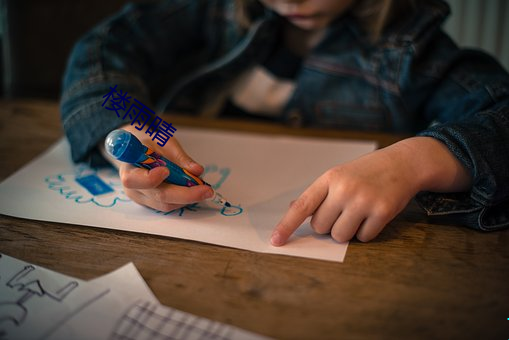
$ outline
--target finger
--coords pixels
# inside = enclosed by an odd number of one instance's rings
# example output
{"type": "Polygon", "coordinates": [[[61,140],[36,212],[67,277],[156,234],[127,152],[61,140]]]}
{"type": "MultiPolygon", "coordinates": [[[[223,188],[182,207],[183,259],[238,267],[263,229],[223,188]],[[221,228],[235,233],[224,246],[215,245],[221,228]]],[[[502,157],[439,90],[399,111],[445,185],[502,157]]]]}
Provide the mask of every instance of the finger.
{"type": "Polygon", "coordinates": [[[363,242],[367,242],[372,240],[377,237],[387,224],[390,221],[386,219],[377,218],[379,217],[372,216],[367,218],[356,233],[356,237],[359,241],[363,242]]]}
{"type": "Polygon", "coordinates": [[[170,184],[166,184],[155,189],[145,190],[144,194],[153,200],[165,204],[177,204],[184,205],[198,202],[212,197],[214,193],[212,189],[206,185],[200,185],[189,187],[179,186],[170,184]]]}
{"type": "Polygon", "coordinates": [[[341,202],[333,197],[330,191],[327,196],[317,209],[313,215],[310,223],[312,228],[316,233],[323,234],[329,233],[331,230],[333,225],[338,218],[341,212],[341,202]]]}
{"type": "Polygon", "coordinates": [[[193,175],[199,176],[203,173],[204,169],[201,165],[196,162],[185,152],[176,138],[171,138],[172,143],[169,148],[164,148],[164,155],[170,160],[180,166],[190,171],[193,175]]]}
{"type": "Polygon", "coordinates": [[[120,166],[119,171],[120,178],[124,187],[130,189],[149,189],[158,187],[169,175],[169,170],[165,167],[159,167],[149,170],[142,168],[138,168],[125,163],[120,166]]]}
{"type": "Polygon", "coordinates": [[[333,226],[331,230],[331,237],[338,242],[346,242],[352,239],[363,222],[365,218],[365,216],[355,209],[350,209],[346,208],[339,216],[333,226]]]}
{"type": "Polygon", "coordinates": [[[157,210],[164,212],[168,212],[182,207],[184,204],[173,204],[157,201],[146,195],[141,191],[128,189],[124,191],[128,197],[135,202],[141,205],[157,210]]]}
{"type": "Polygon", "coordinates": [[[280,246],[284,245],[293,232],[303,223],[306,218],[314,213],[317,208],[327,195],[327,186],[325,181],[320,177],[317,181],[310,186],[300,197],[291,204],[289,209],[281,220],[277,225],[271,237],[271,244],[275,246],[280,246]]]}
{"type": "Polygon", "coordinates": [[[178,141],[175,137],[169,139],[165,147],[161,147],[156,144],[149,139],[146,134],[143,134],[130,124],[123,125],[121,128],[130,132],[137,136],[140,141],[145,144],[153,150],[161,154],[173,162],[174,162],[180,166],[185,168],[195,175],[200,176],[203,172],[203,167],[191,159],[185,152],[182,148],[178,141]]]}

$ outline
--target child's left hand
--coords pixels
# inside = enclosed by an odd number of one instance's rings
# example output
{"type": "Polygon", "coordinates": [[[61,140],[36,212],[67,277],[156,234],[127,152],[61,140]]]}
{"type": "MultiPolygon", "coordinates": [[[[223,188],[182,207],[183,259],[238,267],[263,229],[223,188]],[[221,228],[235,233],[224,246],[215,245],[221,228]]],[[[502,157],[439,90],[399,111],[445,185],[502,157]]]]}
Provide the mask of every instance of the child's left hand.
{"type": "Polygon", "coordinates": [[[331,233],[332,238],[339,242],[345,242],[355,237],[364,242],[374,239],[393,218],[404,209],[412,197],[421,190],[458,191],[467,189],[470,185],[470,177],[466,170],[441,142],[428,137],[414,137],[376,151],[348,163],[331,168],[321,176],[296,200],[292,202],[288,211],[276,227],[272,235],[271,243],[276,246],[284,245],[291,235],[304,221],[308,216],[312,216],[311,223],[313,230],[320,234],[331,233]]]}

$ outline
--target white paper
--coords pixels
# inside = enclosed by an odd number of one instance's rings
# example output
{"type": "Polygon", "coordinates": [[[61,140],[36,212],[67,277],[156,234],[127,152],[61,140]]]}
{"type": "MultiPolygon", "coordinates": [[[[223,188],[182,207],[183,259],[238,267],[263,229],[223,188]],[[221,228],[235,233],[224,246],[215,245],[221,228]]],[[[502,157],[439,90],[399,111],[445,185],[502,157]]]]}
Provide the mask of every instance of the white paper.
{"type": "Polygon", "coordinates": [[[237,207],[226,212],[203,203],[196,204],[168,213],[157,212],[130,202],[123,192],[117,174],[110,170],[100,170],[96,172],[83,166],[73,166],[69,158],[69,146],[65,140],[60,141],[47,152],[23,168],[0,185],[0,213],[25,218],[76,224],[154,234],[193,240],[265,253],[282,254],[342,262],[346,253],[348,243],[337,243],[328,236],[314,234],[308,223],[304,223],[284,247],[272,247],[269,241],[272,230],[287,210],[290,202],[297,197],[319,176],[329,168],[375,150],[374,142],[343,141],[305,138],[280,137],[185,128],[179,128],[176,136],[191,156],[206,167],[204,179],[216,188],[220,193],[237,207]],[[81,176],[92,172],[115,190],[111,193],[94,196],[74,180],[77,176],[81,176]]]}
{"type": "MultiPolygon", "coordinates": [[[[7,339],[35,339],[52,337],[61,327],[65,328],[66,323],[74,319],[80,320],[83,326],[78,329],[78,335],[101,339],[107,338],[115,316],[126,306],[139,300],[148,301],[152,303],[159,303],[155,297],[142,279],[132,263],[125,266],[116,271],[96,280],[89,282],[55,272],[0,254],[0,335],[5,334],[7,339]],[[92,327],[88,322],[87,317],[88,313],[95,314],[99,321],[92,327]]],[[[74,335],[66,339],[78,338],[74,335]]]]}
{"type": "Polygon", "coordinates": [[[175,338],[198,339],[210,338],[231,339],[265,339],[264,337],[224,324],[200,317],[161,305],[146,284],[133,264],[129,263],[111,273],[90,281],[85,281],[64,275],[0,254],[0,339],[52,339],[56,340],[79,339],[164,339],[175,338]]]}

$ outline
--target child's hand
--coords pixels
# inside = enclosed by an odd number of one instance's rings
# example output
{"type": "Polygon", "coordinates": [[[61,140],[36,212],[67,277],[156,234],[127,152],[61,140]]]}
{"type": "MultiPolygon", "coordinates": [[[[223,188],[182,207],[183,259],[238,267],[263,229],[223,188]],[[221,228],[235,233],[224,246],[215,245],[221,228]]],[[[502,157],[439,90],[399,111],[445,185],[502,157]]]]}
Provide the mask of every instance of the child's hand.
{"type": "Polygon", "coordinates": [[[355,236],[361,241],[370,241],[380,233],[387,223],[403,210],[413,196],[421,190],[448,191],[458,191],[468,189],[471,180],[466,170],[441,142],[428,137],[416,137],[402,141],[384,149],[379,150],[348,163],[336,166],[323,174],[296,200],[292,202],[288,211],[276,227],[270,242],[277,247],[283,245],[294,231],[299,227],[308,216],[312,216],[311,225],[315,232],[322,234],[331,233],[332,238],[339,242],[348,241],[355,236]]]}
{"type": "MultiPolygon", "coordinates": [[[[135,202],[145,206],[165,212],[179,208],[185,205],[201,201],[212,196],[213,192],[210,187],[203,185],[188,187],[178,186],[164,182],[164,180],[169,174],[169,170],[165,167],[160,167],[149,170],[142,168],[135,167],[127,163],[107,158],[118,167],[120,176],[126,195],[135,202]]],[[[134,134],[141,142],[147,146],[193,174],[199,176],[204,171],[203,167],[192,160],[184,151],[178,142],[174,137],[170,138],[164,147],[160,147],[147,136],[130,125],[126,125],[121,128],[134,134]]]]}

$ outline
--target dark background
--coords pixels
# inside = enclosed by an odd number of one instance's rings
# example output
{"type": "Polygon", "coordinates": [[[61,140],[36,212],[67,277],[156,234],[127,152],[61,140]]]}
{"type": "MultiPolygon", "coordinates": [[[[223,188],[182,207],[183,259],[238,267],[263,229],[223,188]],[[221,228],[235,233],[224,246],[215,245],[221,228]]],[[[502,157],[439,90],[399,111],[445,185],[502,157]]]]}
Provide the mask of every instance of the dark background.
{"type": "MultiPolygon", "coordinates": [[[[73,45],[79,38],[96,24],[119,10],[128,2],[153,2],[158,0],[0,0],[0,97],[9,98],[23,97],[27,98],[43,98],[57,100],[60,94],[61,81],[68,57],[73,45]]],[[[452,10],[452,14],[443,27],[461,46],[480,47],[497,56],[504,66],[509,70],[509,45],[506,41],[509,36],[509,0],[476,1],[472,0],[448,0],[452,10]]]]}
{"type": "MultiPolygon", "coordinates": [[[[24,97],[58,99],[60,94],[62,76],[66,65],[67,59],[74,44],[79,38],[96,24],[122,8],[129,0],[0,0],[1,35],[0,54],[2,60],[0,73],[2,77],[1,92],[2,97],[24,97]]],[[[135,2],[149,2],[139,0],[135,2]]]]}

